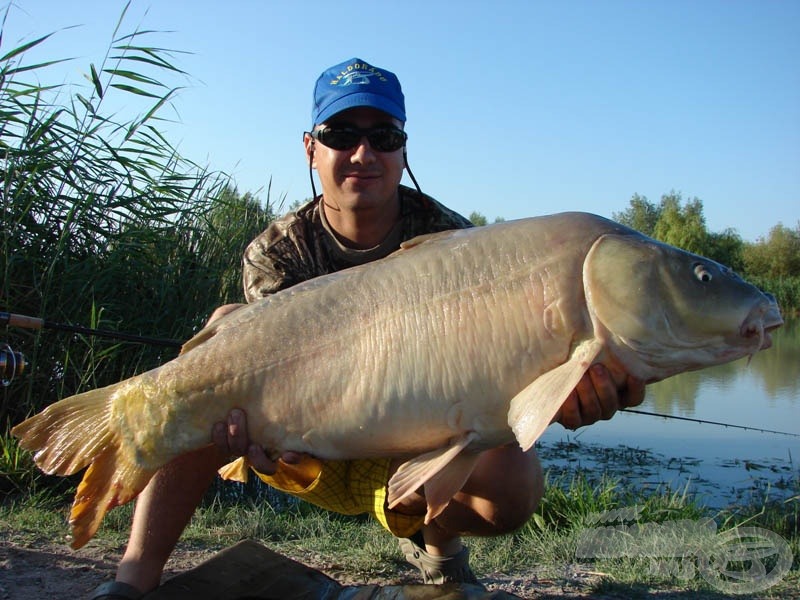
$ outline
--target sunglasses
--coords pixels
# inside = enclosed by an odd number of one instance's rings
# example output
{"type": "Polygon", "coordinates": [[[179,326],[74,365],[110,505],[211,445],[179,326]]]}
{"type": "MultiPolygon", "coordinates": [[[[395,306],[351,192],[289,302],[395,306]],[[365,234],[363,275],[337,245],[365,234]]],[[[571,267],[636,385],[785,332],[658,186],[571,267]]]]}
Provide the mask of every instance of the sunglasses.
{"type": "Polygon", "coordinates": [[[372,149],[381,152],[393,152],[404,147],[408,136],[404,131],[396,127],[386,126],[362,129],[346,126],[334,126],[315,130],[311,132],[307,132],[310,136],[324,145],[335,150],[351,150],[360,144],[362,138],[366,137],[372,149]]]}

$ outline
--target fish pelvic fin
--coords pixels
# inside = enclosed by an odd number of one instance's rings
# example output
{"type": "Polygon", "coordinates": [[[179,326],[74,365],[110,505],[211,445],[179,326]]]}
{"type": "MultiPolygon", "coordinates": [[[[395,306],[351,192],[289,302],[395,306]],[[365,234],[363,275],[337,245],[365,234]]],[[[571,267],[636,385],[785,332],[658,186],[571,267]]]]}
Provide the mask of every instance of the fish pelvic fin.
{"type": "Polygon", "coordinates": [[[69,522],[72,528],[72,537],[71,548],[77,549],[85,545],[95,534],[106,513],[113,508],[124,504],[136,497],[144,488],[156,471],[140,468],[131,461],[125,460],[124,454],[117,452],[117,448],[113,447],[103,452],[93,460],[78,487],[70,514],[69,522]]]}
{"type": "Polygon", "coordinates": [[[472,432],[453,440],[451,444],[416,457],[402,464],[397,470],[388,483],[388,508],[393,508],[423,485],[428,508],[424,522],[429,523],[444,510],[454,495],[461,489],[474,468],[479,454],[472,452],[461,452],[479,436],[472,432]]]}
{"type": "Polygon", "coordinates": [[[236,481],[242,483],[247,483],[249,476],[249,462],[246,457],[242,456],[231,462],[225,465],[218,470],[218,474],[222,479],[227,480],[236,481]]]}
{"type": "Polygon", "coordinates": [[[113,429],[111,420],[112,406],[117,393],[126,393],[121,389],[125,382],[79,394],[56,402],[12,429],[11,433],[19,439],[21,447],[34,452],[34,461],[46,473],[64,476],[73,474],[89,465],[78,488],[70,517],[73,533],[72,547],[77,549],[85,544],[94,534],[107,510],[133,499],[144,487],[155,471],[141,469],[130,454],[122,451],[119,433],[113,429]]]}
{"type": "Polygon", "coordinates": [[[508,416],[508,423],[515,435],[522,449],[526,451],[533,446],[535,442],[549,425],[585,373],[601,353],[603,346],[599,340],[591,339],[580,344],[576,347],[568,361],[541,375],[521,391],[512,399],[508,416]]]}

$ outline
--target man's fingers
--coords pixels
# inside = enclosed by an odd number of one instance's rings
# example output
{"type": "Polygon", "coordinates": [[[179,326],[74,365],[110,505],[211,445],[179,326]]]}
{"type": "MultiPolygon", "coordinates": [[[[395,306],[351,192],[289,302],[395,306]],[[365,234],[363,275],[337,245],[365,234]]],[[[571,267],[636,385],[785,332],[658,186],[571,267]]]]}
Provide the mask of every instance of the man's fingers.
{"type": "Polygon", "coordinates": [[[644,381],[628,375],[626,389],[621,398],[620,401],[621,406],[628,407],[632,407],[640,405],[644,401],[646,385],[645,385],[644,381]]]}
{"type": "Polygon", "coordinates": [[[298,464],[308,457],[308,455],[302,453],[292,452],[286,452],[281,455],[281,460],[286,463],[294,465],[298,464]]]}
{"type": "Polygon", "coordinates": [[[251,465],[258,471],[266,475],[274,475],[277,469],[277,463],[268,458],[262,447],[256,444],[250,444],[247,453],[247,457],[251,465]]]}
{"type": "MultiPolygon", "coordinates": [[[[278,466],[276,462],[270,459],[260,445],[250,443],[248,434],[246,413],[242,409],[235,408],[230,411],[226,422],[215,423],[212,429],[212,439],[214,443],[225,457],[238,456],[246,456],[250,464],[258,471],[267,475],[273,475],[276,471],[278,466]]],[[[288,452],[282,456],[284,461],[290,464],[296,464],[302,460],[303,454],[288,452]]]]}
{"type": "Polygon", "coordinates": [[[574,430],[581,426],[581,418],[577,393],[572,391],[560,409],[557,419],[558,422],[567,429],[574,430]]]}
{"type": "Polygon", "coordinates": [[[580,379],[576,387],[578,399],[580,418],[580,423],[578,426],[590,425],[600,419],[604,415],[602,410],[598,392],[595,385],[592,370],[580,379]]]}
{"type": "Polygon", "coordinates": [[[607,369],[602,365],[592,365],[589,373],[596,399],[597,412],[595,421],[600,419],[607,420],[611,418],[620,407],[620,394],[615,383],[607,369]]]}
{"type": "Polygon", "coordinates": [[[227,435],[228,439],[228,446],[232,454],[239,456],[247,455],[248,447],[248,437],[245,413],[239,409],[232,409],[229,414],[228,419],[227,435]]]}

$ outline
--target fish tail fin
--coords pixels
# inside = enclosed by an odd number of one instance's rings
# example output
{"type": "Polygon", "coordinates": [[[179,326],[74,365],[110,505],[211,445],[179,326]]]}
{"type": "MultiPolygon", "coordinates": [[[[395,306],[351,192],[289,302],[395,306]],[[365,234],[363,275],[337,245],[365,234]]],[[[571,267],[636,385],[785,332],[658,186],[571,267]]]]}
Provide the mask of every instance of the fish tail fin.
{"type": "Polygon", "coordinates": [[[112,406],[117,395],[126,393],[122,383],[79,394],[57,402],[13,428],[11,433],[19,439],[22,448],[35,452],[34,461],[46,473],[64,476],[73,474],[89,466],[78,489],[70,518],[74,534],[72,548],[80,548],[93,536],[107,511],[134,498],[144,487],[155,471],[140,468],[130,454],[122,451],[119,432],[113,428],[111,418],[112,406]]]}
{"type": "Polygon", "coordinates": [[[20,440],[20,447],[35,452],[34,461],[46,473],[64,476],[73,474],[85,467],[108,446],[114,443],[114,435],[110,427],[111,398],[119,384],[76,395],[52,404],[44,410],[12,428],[11,433],[20,440]]]}

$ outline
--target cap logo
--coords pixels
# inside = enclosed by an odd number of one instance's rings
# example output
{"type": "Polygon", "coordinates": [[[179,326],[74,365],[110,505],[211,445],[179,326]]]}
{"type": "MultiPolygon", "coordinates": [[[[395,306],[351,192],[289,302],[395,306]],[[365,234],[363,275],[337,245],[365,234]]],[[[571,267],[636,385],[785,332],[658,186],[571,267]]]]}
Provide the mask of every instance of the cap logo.
{"type": "Polygon", "coordinates": [[[378,70],[371,66],[365,63],[355,63],[339,73],[337,77],[330,81],[331,85],[340,85],[344,86],[353,85],[364,85],[370,83],[370,78],[375,77],[382,82],[386,82],[387,78],[378,70]]]}

